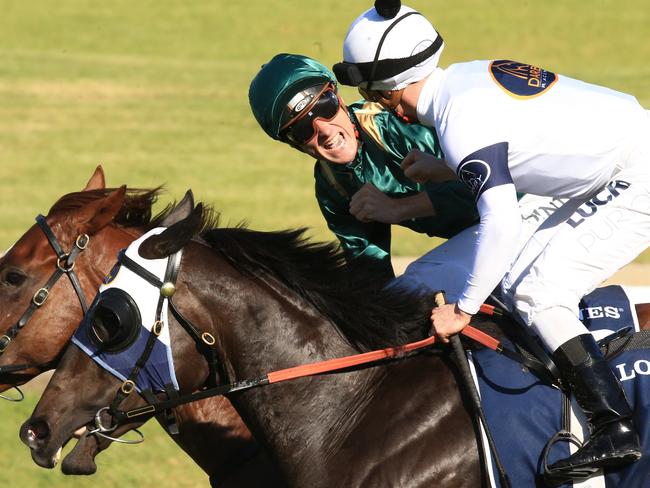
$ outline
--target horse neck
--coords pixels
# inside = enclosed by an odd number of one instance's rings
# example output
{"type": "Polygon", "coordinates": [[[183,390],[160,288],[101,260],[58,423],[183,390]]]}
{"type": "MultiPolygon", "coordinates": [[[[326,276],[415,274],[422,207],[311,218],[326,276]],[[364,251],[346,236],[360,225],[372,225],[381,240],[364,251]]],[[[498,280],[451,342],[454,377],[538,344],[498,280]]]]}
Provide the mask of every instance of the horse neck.
{"type": "MultiPolygon", "coordinates": [[[[212,317],[220,347],[221,359],[229,381],[243,380],[281,369],[358,353],[341,335],[329,320],[317,312],[313,306],[271,276],[244,277],[220,259],[217,284],[213,280],[198,303],[210,303],[211,312],[205,311],[204,315],[212,317]]],[[[257,438],[265,443],[272,454],[288,469],[301,464],[300,459],[316,458],[336,449],[352,425],[352,421],[371,397],[384,371],[378,368],[368,368],[361,371],[305,378],[259,388],[231,397],[233,404],[257,438]],[[296,449],[296,439],[301,441],[301,449],[296,449]]],[[[197,275],[191,272],[192,283],[196,283],[197,275]]],[[[203,265],[200,269],[204,270],[211,267],[203,265]]]]}

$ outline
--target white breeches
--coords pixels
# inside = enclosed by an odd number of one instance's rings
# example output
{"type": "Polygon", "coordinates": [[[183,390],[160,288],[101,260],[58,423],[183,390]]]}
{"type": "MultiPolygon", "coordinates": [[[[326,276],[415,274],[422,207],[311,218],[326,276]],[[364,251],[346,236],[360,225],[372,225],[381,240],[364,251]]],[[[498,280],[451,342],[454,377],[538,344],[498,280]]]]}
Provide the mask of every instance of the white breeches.
{"type": "Polygon", "coordinates": [[[645,150],[637,149],[605,188],[587,200],[570,202],[578,205],[577,209],[566,221],[556,225],[549,225],[545,235],[537,232],[521,255],[527,255],[506,278],[510,297],[514,306],[526,324],[532,326],[551,352],[571,338],[587,332],[578,318],[578,306],[580,299],[621,268],[633,260],[650,245],[650,148],[645,150]]]}

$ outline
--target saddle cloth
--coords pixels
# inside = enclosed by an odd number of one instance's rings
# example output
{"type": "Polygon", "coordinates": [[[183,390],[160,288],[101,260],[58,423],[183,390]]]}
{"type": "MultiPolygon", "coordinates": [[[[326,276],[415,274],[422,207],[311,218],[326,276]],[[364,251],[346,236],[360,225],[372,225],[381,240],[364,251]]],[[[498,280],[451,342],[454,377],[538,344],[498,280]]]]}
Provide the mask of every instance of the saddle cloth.
{"type": "MultiPolygon", "coordinates": [[[[468,353],[482,401],[484,411],[502,463],[514,488],[544,487],[542,455],[546,443],[561,427],[562,406],[563,400],[560,391],[544,384],[520,364],[486,349],[468,353]]],[[[620,380],[635,413],[635,423],[638,428],[645,454],[639,461],[625,468],[583,481],[562,485],[563,487],[588,488],[620,487],[629,488],[650,488],[650,348],[625,351],[609,360],[610,365],[620,380]]],[[[638,332],[638,321],[630,293],[620,286],[607,286],[594,291],[581,302],[581,318],[597,340],[630,325],[638,332]]],[[[581,409],[574,403],[570,429],[581,440],[588,431],[581,409]]],[[[570,454],[569,443],[562,442],[555,445],[549,457],[549,464],[570,454]]],[[[490,451],[485,449],[486,458],[491,460],[493,468],[490,478],[493,487],[501,487],[490,451]]],[[[484,435],[483,447],[487,448],[484,435]]],[[[504,340],[505,345],[513,347],[504,340]]]]}

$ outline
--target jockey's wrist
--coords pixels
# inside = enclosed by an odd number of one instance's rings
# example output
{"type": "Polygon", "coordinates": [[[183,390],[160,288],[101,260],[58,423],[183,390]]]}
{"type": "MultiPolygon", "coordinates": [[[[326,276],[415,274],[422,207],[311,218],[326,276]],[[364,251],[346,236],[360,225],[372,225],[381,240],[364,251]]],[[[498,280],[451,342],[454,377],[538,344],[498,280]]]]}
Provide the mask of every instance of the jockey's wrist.
{"type": "Polygon", "coordinates": [[[455,313],[462,316],[462,317],[466,318],[469,323],[470,318],[471,320],[472,314],[466,312],[459,307],[458,302],[455,306],[455,313]]]}
{"type": "Polygon", "coordinates": [[[476,306],[470,302],[461,298],[456,304],[455,311],[456,309],[456,313],[461,313],[469,317],[477,313],[480,307],[480,303],[476,306]]]}

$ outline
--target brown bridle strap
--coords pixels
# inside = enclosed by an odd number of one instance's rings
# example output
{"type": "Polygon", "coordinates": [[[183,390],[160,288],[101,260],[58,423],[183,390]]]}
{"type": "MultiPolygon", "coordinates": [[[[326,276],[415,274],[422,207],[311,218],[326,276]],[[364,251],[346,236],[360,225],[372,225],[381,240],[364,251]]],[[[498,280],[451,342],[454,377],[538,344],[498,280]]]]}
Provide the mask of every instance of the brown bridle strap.
{"type": "MultiPolygon", "coordinates": [[[[67,275],[79,300],[83,314],[87,312],[88,306],[79,280],[74,270],[75,266],[75,261],[79,254],[85,250],[91,238],[86,234],[79,234],[70,252],[65,252],[47,223],[45,217],[39,214],[35,219],[39,227],[45,235],[57,258],[56,268],[43,287],[39,288],[33,296],[26,310],[15,324],[0,337],[0,357],[11,342],[28,322],[35,311],[39,309],[46,301],[53,286],[63,275],[67,275]]],[[[25,364],[0,366],[0,374],[11,373],[36,367],[41,368],[51,367],[53,361],[40,365],[25,364]]]]}

